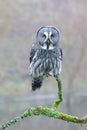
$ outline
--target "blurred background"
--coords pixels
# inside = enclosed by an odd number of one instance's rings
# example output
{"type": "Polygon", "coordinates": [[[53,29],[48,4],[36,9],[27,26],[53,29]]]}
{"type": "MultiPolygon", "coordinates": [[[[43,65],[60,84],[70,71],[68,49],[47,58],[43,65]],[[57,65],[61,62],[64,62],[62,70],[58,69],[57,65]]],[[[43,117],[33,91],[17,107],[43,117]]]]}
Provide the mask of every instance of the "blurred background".
{"type": "MultiPolygon", "coordinates": [[[[69,114],[74,115],[81,117],[87,114],[87,42],[87,12],[86,14],[87,8],[87,0],[29,0],[0,0],[0,124],[10,120],[24,112],[27,109],[31,107],[35,107],[39,105],[51,107],[53,102],[57,97],[57,85],[55,79],[51,77],[44,80],[43,86],[41,89],[34,92],[31,91],[31,80],[28,74],[29,58],[29,54],[32,43],[34,41],[36,33],[39,27],[44,26],[51,25],[56,27],[60,32],[60,41],[63,51],[63,61],[62,72],[60,76],[62,82],[63,88],[63,95],[64,101],[60,104],[59,111],[65,112],[69,114]]],[[[30,129],[37,130],[41,129],[43,130],[47,129],[48,130],[54,130],[58,129],[65,130],[84,130],[87,128],[86,124],[82,126],[71,123],[68,123],[63,121],[41,116],[37,117],[31,117],[26,119],[7,129],[12,130],[22,130],[26,129],[26,130],[30,129]]]]}

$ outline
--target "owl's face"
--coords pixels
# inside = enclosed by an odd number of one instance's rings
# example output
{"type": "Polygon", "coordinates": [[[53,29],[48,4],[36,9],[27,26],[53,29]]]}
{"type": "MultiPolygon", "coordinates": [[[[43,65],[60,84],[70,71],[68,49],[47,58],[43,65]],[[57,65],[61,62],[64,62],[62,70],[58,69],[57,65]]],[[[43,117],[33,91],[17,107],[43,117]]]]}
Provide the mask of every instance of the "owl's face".
{"type": "Polygon", "coordinates": [[[59,33],[56,28],[52,27],[42,27],[38,30],[37,35],[36,37],[39,44],[42,49],[47,50],[52,50],[58,46],[59,38],[59,33]]]}

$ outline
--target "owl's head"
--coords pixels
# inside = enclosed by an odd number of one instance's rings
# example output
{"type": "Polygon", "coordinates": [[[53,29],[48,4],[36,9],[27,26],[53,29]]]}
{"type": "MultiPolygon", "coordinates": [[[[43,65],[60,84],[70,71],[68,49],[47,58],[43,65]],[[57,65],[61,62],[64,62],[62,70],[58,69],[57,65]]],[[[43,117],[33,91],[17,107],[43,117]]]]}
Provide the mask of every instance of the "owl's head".
{"type": "Polygon", "coordinates": [[[38,31],[36,37],[39,44],[42,49],[47,50],[52,50],[58,46],[59,40],[59,31],[54,27],[41,27],[38,31]]]}

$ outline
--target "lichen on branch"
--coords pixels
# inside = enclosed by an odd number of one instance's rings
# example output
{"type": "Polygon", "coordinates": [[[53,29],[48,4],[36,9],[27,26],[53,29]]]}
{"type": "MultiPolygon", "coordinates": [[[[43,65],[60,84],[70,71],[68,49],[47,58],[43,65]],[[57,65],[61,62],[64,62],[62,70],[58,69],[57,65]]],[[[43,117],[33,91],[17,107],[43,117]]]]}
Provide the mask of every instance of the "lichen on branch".
{"type": "Polygon", "coordinates": [[[10,126],[17,123],[18,122],[19,122],[25,118],[32,116],[39,116],[41,115],[54,118],[63,120],[69,122],[78,123],[82,125],[82,124],[86,124],[87,122],[87,115],[81,118],[79,118],[76,116],[69,115],[58,111],[58,107],[61,102],[63,101],[62,94],[62,86],[61,81],[58,76],[55,76],[56,82],[57,80],[58,88],[58,98],[55,102],[54,100],[53,106],[54,107],[50,108],[39,106],[35,108],[30,108],[27,110],[22,114],[18,117],[16,117],[12,120],[5,123],[1,125],[0,126],[0,130],[4,130],[10,126]]]}

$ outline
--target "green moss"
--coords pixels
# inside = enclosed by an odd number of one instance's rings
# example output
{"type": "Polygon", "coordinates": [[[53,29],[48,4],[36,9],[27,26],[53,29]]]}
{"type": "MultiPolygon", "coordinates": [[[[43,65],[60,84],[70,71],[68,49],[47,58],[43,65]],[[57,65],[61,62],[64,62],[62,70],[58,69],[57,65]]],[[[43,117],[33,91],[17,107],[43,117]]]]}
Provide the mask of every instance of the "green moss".
{"type": "Polygon", "coordinates": [[[58,76],[55,76],[58,86],[58,100],[54,101],[53,106],[54,107],[50,108],[39,106],[36,108],[30,108],[23,113],[23,114],[18,117],[17,117],[10,121],[5,123],[4,124],[0,126],[0,130],[4,130],[10,126],[20,121],[25,118],[29,117],[33,115],[37,116],[41,115],[54,118],[63,120],[68,122],[79,123],[82,125],[83,124],[87,123],[87,115],[82,118],[81,119],[76,116],[72,116],[58,111],[57,109],[59,105],[62,101],[63,100],[62,95],[62,85],[60,80],[58,76]]]}

